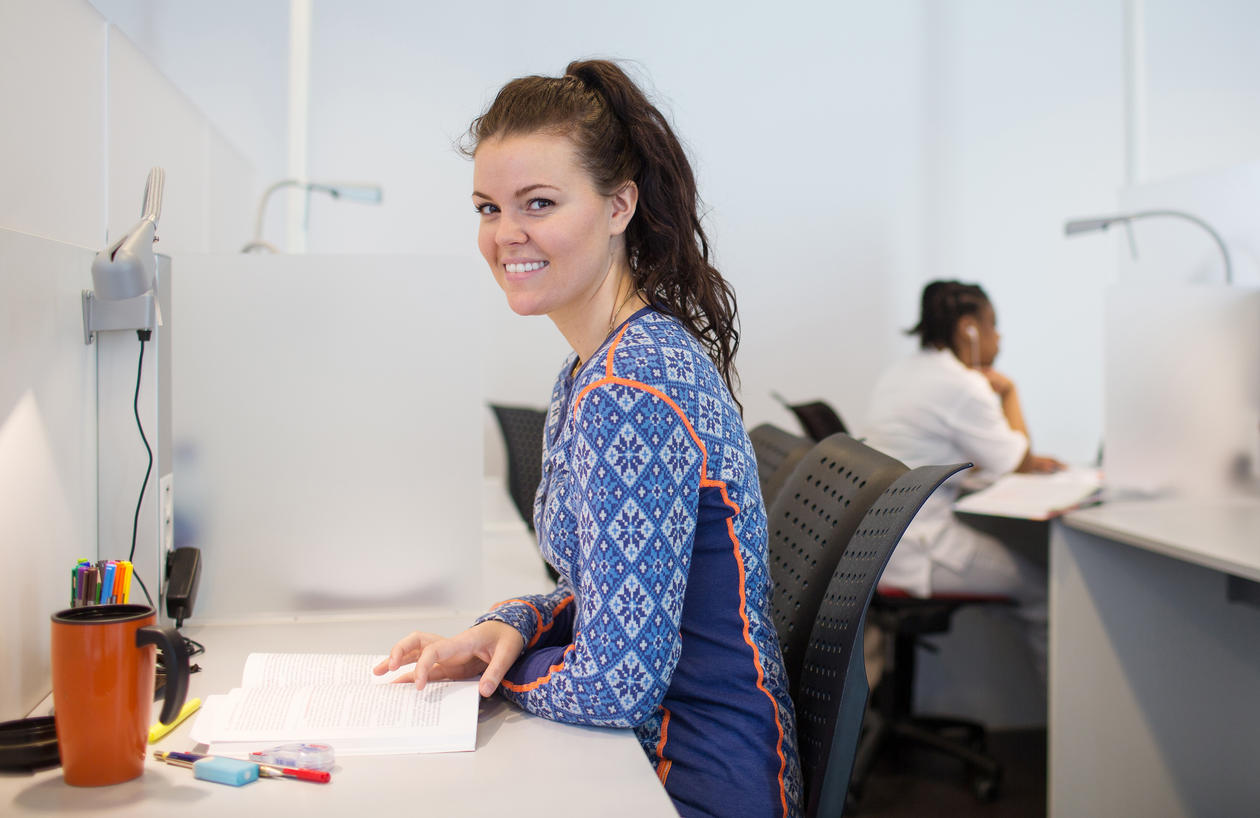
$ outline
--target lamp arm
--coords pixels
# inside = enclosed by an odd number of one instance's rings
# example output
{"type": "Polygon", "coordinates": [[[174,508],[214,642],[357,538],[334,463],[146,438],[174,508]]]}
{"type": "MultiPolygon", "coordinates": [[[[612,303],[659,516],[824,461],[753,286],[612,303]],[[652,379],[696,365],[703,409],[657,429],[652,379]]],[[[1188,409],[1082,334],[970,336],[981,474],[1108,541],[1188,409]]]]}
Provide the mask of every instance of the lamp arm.
{"type": "Polygon", "coordinates": [[[1178,217],[1195,223],[1208,233],[1216,243],[1223,257],[1226,283],[1232,285],[1233,280],[1231,259],[1226,245],[1219,233],[1206,222],[1200,218],[1184,211],[1172,210],[1151,210],[1147,211],[1139,211],[1126,215],[1128,220],[1152,217],[1178,217]]]}
{"type": "Polygon", "coordinates": [[[280,180],[268,186],[261,197],[257,214],[254,241],[247,245],[247,249],[258,246],[272,247],[267,243],[263,241],[263,224],[265,214],[271,195],[281,189],[288,187],[309,187],[309,183],[300,179],[290,178],[280,180]]]}

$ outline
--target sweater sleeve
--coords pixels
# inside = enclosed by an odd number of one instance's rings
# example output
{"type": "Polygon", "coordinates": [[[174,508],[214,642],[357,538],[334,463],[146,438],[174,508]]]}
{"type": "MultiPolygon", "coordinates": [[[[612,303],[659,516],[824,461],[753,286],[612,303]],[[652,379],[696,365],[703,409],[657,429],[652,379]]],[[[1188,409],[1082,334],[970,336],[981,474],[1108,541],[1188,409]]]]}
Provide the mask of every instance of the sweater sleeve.
{"type": "Polygon", "coordinates": [[[517,660],[501,686],[507,696],[529,711],[555,720],[592,725],[625,727],[637,725],[651,716],[664,698],[681,652],[680,627],[687,576],[696,526],[704,452],[678,407],[662,393],[640,384],[609,381],[582,394],[575,410],[576,430],[571,450],[578,550],[577,593],[571,605],[572,629],[568,642],[540,640],[517,660]]]}
{"type": "Polygon", "coordinates": [[[543,595],[531,595],[505,600],[494,605],[491,610],[477,619],[475,625],[487,621],[500,621],[511,625],[521,633],[525,641],[525,651],[549,647],[557,644],[564,645],[571,641],[573,612],[572,605],[573,593],[563,576],[553,592],[543,595]]]}

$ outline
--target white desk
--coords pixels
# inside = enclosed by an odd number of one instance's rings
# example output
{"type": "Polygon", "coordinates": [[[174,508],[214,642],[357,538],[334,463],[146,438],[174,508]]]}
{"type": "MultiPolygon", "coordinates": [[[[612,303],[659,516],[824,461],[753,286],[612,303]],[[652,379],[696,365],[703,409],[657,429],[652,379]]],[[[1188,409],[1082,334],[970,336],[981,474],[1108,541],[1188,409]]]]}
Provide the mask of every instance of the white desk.
{"type": "MultiPolygon", "coordinates": [[[[480,816],[552,816],[575,804],[602,816],[673,816],[677,814],[633,734],[628,730],[575,727],[530,716],[499,697],[482,701],[476,752],[339,758],[331,784],[321,785],[289,780],[261,780],[239,789],[197,780],[190,771],[148,760],[144,776],[131,782],[103,788],[74,788],[63,783],[60,767],[30,775],[0,774],[0,814],[37,816],[85,814],[163,818],[205,816],[343,816],[355,813],[480,816]]],[[[466,626],[473,616],[417,619],[401,615],[385,618],[296,619],[287,623],[187,626],[183,632],[206,645],[206,653],[193,659],[204,669],[193,676],[189,695],[202,697],[238,686],[246,654],[257,651],[385,653],[398,637],[418,627],[448,634],[466,626]]],[[[190,719],[150,749],[191,750],[190,719]]]]}
{"type": "Polygon", "coordinates": [[[1260,804],[1260,776],[1255,773],[1260,753],[1260,607],[1227,601],[1227,575],[1260,582],[1260,499],[1214,501],[1175,500],[1116,502],[1072,513],[1052,524],[1050,591],[1049,812],[1051,816],[1215,816],[1255,814],[1260,804]]]}

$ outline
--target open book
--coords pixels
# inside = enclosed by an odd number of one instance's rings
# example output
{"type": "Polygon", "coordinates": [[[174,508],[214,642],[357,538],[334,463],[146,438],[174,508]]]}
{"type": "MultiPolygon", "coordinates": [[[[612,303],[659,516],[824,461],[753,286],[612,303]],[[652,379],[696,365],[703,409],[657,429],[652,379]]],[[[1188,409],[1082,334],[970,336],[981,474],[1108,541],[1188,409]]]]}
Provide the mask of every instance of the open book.
{"type": "Polygon", "coordinates": [[[960,498],[954,505],[956,511],[985,515],[1035,520],[1045,520],[1097,501],[1101,486],[1101,475],[1097,469],[1083,468],[1070,468],[1063,471],[1050,474],[1025,474],[1015,473],[1004,475],[985,488],[960,498]]]}
{"type": "Polygon", "coordinates": [[[276,744],[299,741],[329,744],[338,755],[358,755],[466,751],[475,750],[479,700],[476,681],[432,682],[419,692],[410,684],[389,683],[412,666],[381,677],[373,676],[370,669],[385,657],[376,655],[253,653],[246,660],[241,686],[225,694],[208,697],[190,734],[195,741],[209,745],[211,754],[243,756],[276,744]]]}

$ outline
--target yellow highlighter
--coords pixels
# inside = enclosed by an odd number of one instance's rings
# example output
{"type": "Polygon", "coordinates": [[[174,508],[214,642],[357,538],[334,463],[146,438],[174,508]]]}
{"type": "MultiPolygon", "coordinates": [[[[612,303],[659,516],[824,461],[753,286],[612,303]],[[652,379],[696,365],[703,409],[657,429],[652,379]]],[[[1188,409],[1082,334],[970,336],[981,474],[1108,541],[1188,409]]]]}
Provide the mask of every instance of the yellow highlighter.
{"type": "Polygon", "coordinates": [[[187,701],[173,722],[169,724],[155,723],[150,729],[147,740],[150,744],[156,742],[165,736],[186,719],[200,708],[201,704],[200,698],[194,698],[187,701]]]}

